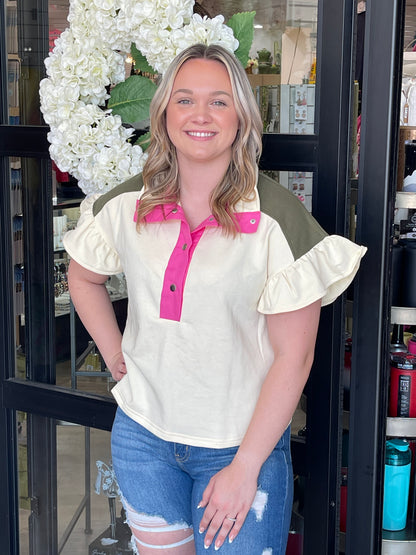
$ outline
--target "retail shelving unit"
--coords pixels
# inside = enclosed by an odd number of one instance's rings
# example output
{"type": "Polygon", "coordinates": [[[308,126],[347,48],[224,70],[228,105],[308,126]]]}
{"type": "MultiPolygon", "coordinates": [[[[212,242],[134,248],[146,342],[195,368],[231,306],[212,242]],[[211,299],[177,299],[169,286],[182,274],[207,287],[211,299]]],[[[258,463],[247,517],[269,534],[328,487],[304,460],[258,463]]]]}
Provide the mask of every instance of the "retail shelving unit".
{"type": "MultiPolygon", "coordinates": [[[[382,555],[414,555],[416,552],[416,523],[412,521],[408,522],[407,527],[403,530],[395,532],[383,531],[382,550],[382,555]]],[[[399,437],[408,439],[412,439],[416,438],[416,418],[387,417],[386,428],[386,436],[391,437],[399,437]]],[[[399,307],[393,306],[391,309],[391,324],[416,325],[416,308],[410,307],[399,307]]],[[[396,208],[401,209],[405,209],[416,208],[416,193],[398,191],[396,195],[396,208]]]]}

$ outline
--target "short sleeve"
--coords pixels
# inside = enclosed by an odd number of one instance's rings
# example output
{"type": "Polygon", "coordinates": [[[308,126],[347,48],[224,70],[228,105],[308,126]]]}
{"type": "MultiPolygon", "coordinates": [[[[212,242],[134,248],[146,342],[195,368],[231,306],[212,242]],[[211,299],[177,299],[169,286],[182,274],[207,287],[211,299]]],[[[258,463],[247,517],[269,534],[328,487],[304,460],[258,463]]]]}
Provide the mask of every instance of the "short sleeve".
{"type": "Polygon", "coordinates": [[[111,225],[105,226],[99,224],[96,217],[93,213],[94,203],[101,195],[91,195],[83,200],[80,207],[81,212],[77,227],[73,230],[67,232],[64,237],[63,242],[65,248],[69,255],[79,264],[87,269],[99,274],[110,275],[123,272],[119,257],[112,243],[111,230],[111,225]]]}
{"type": "Polygon", "coordinates": [[[336,235],[330,235],[325,237],[304,254],[282,269],[269,277],[258,304],[259,313],[269,314],[293,311],[305,307],[321,298],[323,306],[331,303],[349,286],[359,268],[360,262],[366,251],[366,247],[359,246],[344,237],[336,235]]]}

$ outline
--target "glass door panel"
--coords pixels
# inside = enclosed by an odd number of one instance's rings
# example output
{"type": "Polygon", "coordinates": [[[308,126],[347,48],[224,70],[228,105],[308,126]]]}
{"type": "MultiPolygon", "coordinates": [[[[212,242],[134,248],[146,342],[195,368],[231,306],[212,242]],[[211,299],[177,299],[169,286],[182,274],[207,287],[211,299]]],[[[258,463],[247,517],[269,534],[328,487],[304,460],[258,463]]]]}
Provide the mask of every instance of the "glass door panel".
{"type": "Polygon", "coordinates": [[[66,555],[103,552],[106,546],[116,545],[118,550],[128,548],[131,535],[128,527],[124,522],[125,518],[118,492],[117,482],[112,479],[110,433],[100,430],[71,425],[67,422],[57,422],[57,493],[59,553],[66,555]]]}
{"type": "MultiPolygon", "coordinates": [[[[67,282],[68,256],[63,248],[62,237],[65,231],[75,226],[79,216],[79,199],[57,199],[55,205],[51,197],[52,171],[50,162],[27,158],[9,158],[8,184],[10,191],[10,213],[11,241],[10,250],[13,256],[14,289],[13,293],[14,323],[16,356],[13,377],[44,382],[71,389],[109,396],[114,383],[91,339],[76,314],[70,300],[67,282]],[[46,341],[45,333],[54,338],[55,345],[51,359],[52,364],[48,366],[45,360],[38,363],[44,366],[44,371],[35,370],[26,358],[30,350],[35,351],[39,341],[46,341]],[[49,304],[54,309],[51,319],[46,308],[49,304]],[[41,220],[35,215],[43,213],[41,220]],[[32,302],[28,312],[28,299],[32,302]]],[[[116,275],[108,279],[108,290],[121,326],[125,322],[127,303],[124,275],[116,275]]],[[[75,194],[81,194],[75,184],[75,194]]],[[[68,197],[68,185],[66,185],[66,193],[68,197]]],[[[58,183],[58,195],[61,190],[58,183]]]]}
{"type": "Polygon", "coordinates": [[[18,430],[19,506],[20,550],[19,555],[28,555],[33,552],[29,546],[34,544],[39,546],[42,554],[42,544],[46,545],[54,537],[54,552],[58,555],[80,555],[88,553],[101,553],[107,546],[116,545],[123,553],[128,552],[131,534],[126,524],[116,481],[112,479],[110,436],[109,432],[71,424],[70,422],[48,420],[48,425],[52,431],[50,448],[54,445],[56,452],[54,471],[45,476],[44,467],[40,467],[41,459],[36,458],[33,466],[33,444],[36,440],[36,427],[26,413],[18,412],[17,416],[18,430]],[[46,504],[44,495],[48,488],[54,491],[55,503],[46,504]],[[49,528],[48,540],[40,536],[49,528]],[[41,503],[44,511],[38,510],[41,503]],[[49,521],[47,527],[44,521],[49,521]]]}
{"type": "Polygon", "coordinates": [[[42,4],[34,1],[24,2],[20,0],[6,0],[6,41],[8,72],[8,102],[9,124],[14,125],[24,124],[35,125],[43,125],[39,104],[38,86],[40,79],[45,75],[43,61],[47,54],[47,37],[43,31],[44,23],[47,18],[47,10],[42,8],[42,4]]]}

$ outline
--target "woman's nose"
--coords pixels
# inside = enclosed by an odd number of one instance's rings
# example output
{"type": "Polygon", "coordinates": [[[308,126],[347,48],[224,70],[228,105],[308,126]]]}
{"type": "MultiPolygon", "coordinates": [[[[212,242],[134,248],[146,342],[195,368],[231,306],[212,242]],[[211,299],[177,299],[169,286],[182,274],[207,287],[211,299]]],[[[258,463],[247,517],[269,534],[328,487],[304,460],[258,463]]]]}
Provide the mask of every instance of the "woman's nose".
{"type": "Polygon", "coordinates": [[[199,123],[204,123],[211,120],[208,106],[206,104],[200,103],[202,104],[197,104],[195,105],[194,116],[194,120],[198,122],[199,123]]]}

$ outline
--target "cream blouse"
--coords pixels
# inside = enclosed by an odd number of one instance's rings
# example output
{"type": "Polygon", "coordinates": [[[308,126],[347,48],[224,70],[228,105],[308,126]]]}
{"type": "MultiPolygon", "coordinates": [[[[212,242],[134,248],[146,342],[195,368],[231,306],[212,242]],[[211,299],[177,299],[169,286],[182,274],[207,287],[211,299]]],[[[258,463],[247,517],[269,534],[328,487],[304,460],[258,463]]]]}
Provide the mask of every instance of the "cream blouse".
{"type": "Polygon", "coordinates": [[[96,195],[83,200],[78,227],[65,235],[64,244],[69,255],[86,268],[100,274],[125,273],[128,290],[128,315],[122,345],[128,374],[112,389],[115,399],[125,413],[162,439],[196,446],[220,448],[239,445],[250,421],[263,382],[273,360],[273,354],[266,328],[266,314],[297,310],[319,299],[325,306],[343,292],[354,278],[366,249],[340,236],[328,236],[294,195],[264,175],[260,175],[255,200],[239,205],[236,215],[241,231],[235,239],[224,234],[212,216],[191,232],[180,205],[167,204],[148,215],[146,224],[137,233],[134,213],[142,191],[142,176],[137,176],[102,196],[96,195]]]}

